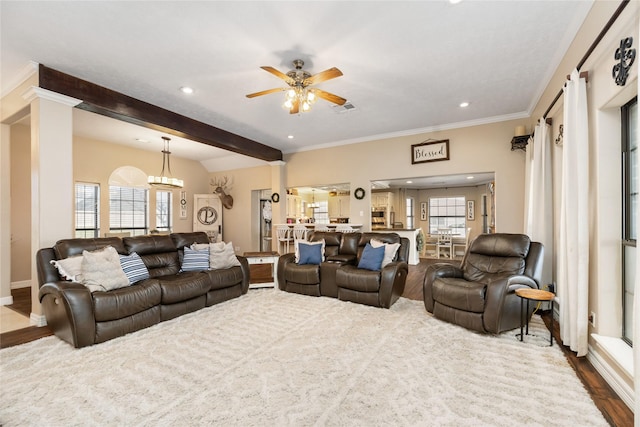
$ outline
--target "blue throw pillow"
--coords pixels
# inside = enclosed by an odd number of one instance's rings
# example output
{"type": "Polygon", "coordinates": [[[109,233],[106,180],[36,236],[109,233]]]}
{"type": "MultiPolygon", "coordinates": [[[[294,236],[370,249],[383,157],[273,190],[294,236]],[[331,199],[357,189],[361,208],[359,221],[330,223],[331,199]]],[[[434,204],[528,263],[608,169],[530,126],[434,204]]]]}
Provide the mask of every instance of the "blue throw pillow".
{"type": "Polygon", "coordinates": [[[318,244],[308,244],[300,242],[298,243],[299,249],[299,258],[298,265],[310,264],[319,265],[322,261],[322,245],[318,244]]]}
{"type": "Polygon", "coordinates": [[[137,253],[133,252],[132,254],[128,255],[119,255],[120,263],[123,270],[128,279],[130,284],[146,279],[150,277],[149,272],[146,266],[141,258],[137,253]]]}
{"type": "Polygon", "coordinates": [[[209,269],[209,248],[207,247],[203,249],[198,250],[194,250],[185,245],[184,250],[184,255],[181,270],[182,272],[191,271],[201,271],[209,269]]]}
{"type": "Polygon", "coordinates": [[[360,260],[358,264],[358,268],[370,270],[375,271],[379,271],[381,267],[385,252],[384,245],[377,248],[373,248],[370,243],[367,243],[362,253],[360,260]]]}

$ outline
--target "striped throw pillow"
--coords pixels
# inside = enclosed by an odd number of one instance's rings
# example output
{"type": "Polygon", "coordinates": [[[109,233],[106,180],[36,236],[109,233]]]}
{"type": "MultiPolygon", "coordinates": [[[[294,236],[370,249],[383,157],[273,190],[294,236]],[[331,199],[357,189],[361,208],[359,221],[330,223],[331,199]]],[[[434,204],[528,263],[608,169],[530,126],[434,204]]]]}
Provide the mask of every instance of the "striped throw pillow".
{"type": "Polygon", "coordinates": [[[132,254],[128,255],[120,255],[120,263],[123,270],[128,279],[130,284],[146,279],[150,277],[149,272],[146,266],[143,261],[137,253],[133,252],[132,254]]]}
{"type": "Polygon", "coordinates": [[[182,265],[181,272],[192,271],[201,271],[209,269],[209,247],[197,250],[192,249],[185,245],[184,249],[184,253],[182,265]]]}

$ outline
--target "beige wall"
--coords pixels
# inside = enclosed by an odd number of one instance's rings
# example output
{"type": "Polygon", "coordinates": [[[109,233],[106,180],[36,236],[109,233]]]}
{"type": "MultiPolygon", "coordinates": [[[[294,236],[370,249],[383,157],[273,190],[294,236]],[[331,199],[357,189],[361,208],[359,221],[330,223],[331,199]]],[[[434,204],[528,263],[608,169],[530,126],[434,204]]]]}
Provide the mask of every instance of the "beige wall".
{"type": "Polygon", "coordinates": [[[23,125],[12,125],[11,130],[11,252],[11,283],[29,281],[31,276],[31,160],[30,127],[23,125]]]}
{"type": "MultiPolygon", "coordinates": [[[[131,166],[141,169],[146,175],[159,174],[162,164],[162,153],[141,150],[130,147],[82,138],[74,138],[73,152],[74,182],[100,183],[100,230],[102,237],[109,228],[109,218],[108,214],[109,200],[108,190],[109,186],[109,178],[113,171],[122,166],[131,166]]],[[[209,182],[209,175],[200,162],[196,161],[172,157],[171,162],[172,174],[184,180],[184,189],[187,193],[187,219],[179,219],[179,190],[173,190],[173,230],[177,232],[186,232],[192,230],[193,210],[193,194],[211,193],[209,182]]],[[[150,229],[155,228],[155,190],[151,189],[149,199],[149,211],[150,229]]]]}
{"type": "MultiPolygon", "coordinates": [[[[503,122],[423,134],[384,139],[361,143],[295,153],[285,154],[285,187],[313,186],[340,183],[349,183],[352,190],[359,187],[366,189],[364,200],[350,199],[350,222],[370,225],[370,182],[379,180],[467,173],[494,172],[496,183],[496,210],[497,232],[522,232],[524,212],[524,165],[525,153],[521,151],[511,151],[510,143],[517,125],[522,124],[524,120],[513,120],[503,122]],[[450,160],[411,165],[411,145],[431,139],[450,139],[450,160]]],[[[232,239],[235,246],[240,246],[241,252],[259,249],[259,239],[255,230],[249,232],[252,222],[252,213],[258,209],[252,202],[252,190],[270,189],[272,166],[235,170],[217,174],[212,172],[211,177],[227,175],[232,176],[235,184],[232,192],[235,202],[232,215],[224,215],[225,240],[232,239]]],[[[274,223],[284,222],[284,208],[280,217],[274,216],[274,223]]]]}

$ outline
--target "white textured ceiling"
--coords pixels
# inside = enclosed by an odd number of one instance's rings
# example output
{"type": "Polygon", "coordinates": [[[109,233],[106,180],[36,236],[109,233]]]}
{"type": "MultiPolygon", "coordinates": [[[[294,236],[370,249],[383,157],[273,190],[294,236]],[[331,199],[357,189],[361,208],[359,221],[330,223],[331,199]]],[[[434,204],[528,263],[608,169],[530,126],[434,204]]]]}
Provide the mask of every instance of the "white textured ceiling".
{"type": "MultiPolygon", "coordinates": [[[[591,6],[592,1],[466,1],[455,4],[445,1],[332,2],[326,1],[283,2],[217,1],[64,2],[0,1],[1,92],[9,90],[30,60],[282,150],[286,153],[317,147],[528,116],[591,6]],[[319,84],[319,88],[346,98],[357,108],[340,114],[329,103],[320,99],[310,114],[290,115],[280,107],[284,97],[280,92],[248,100],[247,93],[283,86],[283,82],[258,67],[268,64],[286,73],[295,58],[303,59],[312,74],[337,66],[345,75],[319,84]],[[194,88],[196,93],[187,97],[177,90],[185,84],[194,88]],[[471,103],[466,109],[458,107],[463,100],[471,103]]],[[[84,112],[75,112],[76,134],[156,151],[161,149],[160,133],[121,123],[84,112]],[[151,143],[138,143],[135,138],[149,139],[151,143]]],[[[249,158],[174,137],[170,149],[176,155],[199,160],[211,171],[249,163],[249,158]]]]}

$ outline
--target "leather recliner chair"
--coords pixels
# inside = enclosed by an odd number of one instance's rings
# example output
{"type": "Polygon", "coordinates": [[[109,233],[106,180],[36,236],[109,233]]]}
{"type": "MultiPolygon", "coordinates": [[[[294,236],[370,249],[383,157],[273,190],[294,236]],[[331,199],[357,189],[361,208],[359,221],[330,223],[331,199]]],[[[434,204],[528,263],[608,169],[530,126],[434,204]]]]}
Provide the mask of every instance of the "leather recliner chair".
{"type": "MultiPolygon", "coordinates": [[[[520,234],[481,234],[470,245],[459,267],[442,263],[433,264],[427,268],[423,284],[425,309],[438,318],[476,331],[496,334],[520,327],[520,298],[514,293],[517,288],[540,289],[542,262],[544,249],[541,243],[531,242],[528,236],[520,234]]],[[[533,306],[526,315],[531,317],[533,306]]]]}

